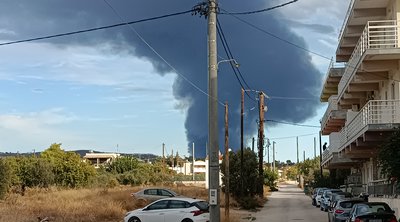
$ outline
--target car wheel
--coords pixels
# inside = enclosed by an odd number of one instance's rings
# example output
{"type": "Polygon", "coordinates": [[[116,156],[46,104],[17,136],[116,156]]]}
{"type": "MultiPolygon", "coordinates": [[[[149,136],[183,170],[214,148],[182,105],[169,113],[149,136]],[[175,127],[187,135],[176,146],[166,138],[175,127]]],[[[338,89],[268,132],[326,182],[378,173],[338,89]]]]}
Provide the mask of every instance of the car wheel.
{"type": "Polygon", "coordinates": [[[320,207],[320,211],[323,211],[323,209],[324,208],[320,207]]]}
{"type": "Polygon", "coordinates": [[[182,222],[194,222],[190,219],[186,218],[187,219],[182,220],[182,222]]]}
{"type": "Polygon", "coordinates": [[[132,217],[127,221],[130,222],[140,222],[142,221],[138,218],[136,217],[132,217]]]}

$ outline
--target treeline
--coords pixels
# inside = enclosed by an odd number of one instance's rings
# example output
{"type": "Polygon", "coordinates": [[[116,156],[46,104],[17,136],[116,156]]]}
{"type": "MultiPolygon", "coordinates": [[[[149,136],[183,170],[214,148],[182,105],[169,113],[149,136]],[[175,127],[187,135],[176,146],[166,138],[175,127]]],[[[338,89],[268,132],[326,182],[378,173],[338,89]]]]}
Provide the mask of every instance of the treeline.
{"type": "Polygon", "coordinates": [[[19,192],[23,195],[26,189],[35,187],[46,188],[53,186],[68,188],[95,187],[113,187],[120,184],[127,185],[133,185],[156,184],[162,182],[170,182],[174,180],[175,173],[162,165],[161,161],[157,161],[152,164],[146,163],[132,157],[120,157],[109,165],[95,170],[93,165],[83,160],[79,155],[74,152],[67,152],[62,149],[60,144],[53,144],[38,156],[23,156],[0,158],[0,199],[4,198],[8,191],[19,192]]]}

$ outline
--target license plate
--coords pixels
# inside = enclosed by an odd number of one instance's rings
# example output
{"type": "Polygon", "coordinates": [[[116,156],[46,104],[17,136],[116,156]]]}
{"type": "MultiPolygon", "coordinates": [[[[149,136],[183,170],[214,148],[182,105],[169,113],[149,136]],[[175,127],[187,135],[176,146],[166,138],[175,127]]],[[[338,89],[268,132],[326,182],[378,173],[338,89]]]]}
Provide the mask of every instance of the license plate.
{"type": "Polygon", "coordinates": [[[370,219],[369,222],[382,222],[382,219],[370,219]]]}

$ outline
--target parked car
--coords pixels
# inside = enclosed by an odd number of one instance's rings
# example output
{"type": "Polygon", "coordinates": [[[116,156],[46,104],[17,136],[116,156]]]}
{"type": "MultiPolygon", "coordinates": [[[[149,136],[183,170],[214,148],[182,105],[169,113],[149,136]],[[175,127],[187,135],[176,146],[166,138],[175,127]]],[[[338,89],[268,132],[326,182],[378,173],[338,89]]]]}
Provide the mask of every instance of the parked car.
{"type": "Polygon", "coordinates": [[[322,197],[324,191],[328,189],[329,188],[320,188],[317,193],[316,198],[315,196],[316,204],[315,206],[317,207],[320,207],[320,205],[322,197]]]}
{"type": "Polygon", "coordinates": [[[207,202],[203,200],[198,199],[186,198],[165,198],[156,201],[150,204],[143,208],[128,212],[126,214],[124,218],[124,222],[162,222],[166,221],[177,222],[209,222],[209,206],[207,202]]]}
{"type": "Polygon", "coordinates": [[[142,202],[142,206],[152,202],[156,200],[162,199],[168,197],[184,197],[171,190],[162,188],[147,188],[131,194],[131,196],[138,200],[142,202]]]}
{"type": "Polygon", "coordinates": [[[328,211],[328,209],[330,205],[331,201],[331,197],[333,193],[336,193],[343,192],[339,189],[329,189],[324,191],[321,197],[320,208],[321,211],[328,211]]]}
{"type": "Polygon", "coordinates": [[[360,203],[353,206],[348,219],[347,218],[346,222],[361,222],[365,221],[372,222],[397,222],[396,215],[395,217],[394,212],[386,203],[382,202],[366,202],[364,203],[360,203]]]}
{"type": "Polygon", "coordinates": [[[330,211],[328,211],[328,218],[329,222],[345,222],[348,217],[349,217],[350,213],[351,210],[354,204],[366,202],[362,199],[356,198],[354,199],[341,199],[334,202],[330,211]]]}
{"type": "Polygon", "coordinates": [[[332,193],[331,197],[330,200],[331,198],[330,204],[328,208],[328,211],[333,209],[333,205],[339,200],[344,199],[348,199],[353,197],[353,195],[351,193],[347,192],[339,192],[337,193],[332,193]]]}
{"type": "Polygon", "coordinates": [[[318,205],[317,204],[316,198],[319,191],[319,190],[323,189],[327,189],[328,188],[324,188],[318,187],[319,188],[315,188],[313,191],[313,194],[311,195],[312,201],[312,205],[314,206],[318,205]]]}

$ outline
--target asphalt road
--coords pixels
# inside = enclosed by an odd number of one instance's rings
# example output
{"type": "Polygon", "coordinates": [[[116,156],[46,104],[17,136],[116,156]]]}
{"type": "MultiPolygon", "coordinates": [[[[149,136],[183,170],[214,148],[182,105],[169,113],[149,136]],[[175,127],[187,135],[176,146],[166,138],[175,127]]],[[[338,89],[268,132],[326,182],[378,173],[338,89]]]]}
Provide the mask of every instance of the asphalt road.
{"type": "Polygon", "coordinates": [[[293,184],[279,184],[279,192],[273,192],[262,210],[254,214],[256,221],[275,222],[294,222],[298,221],[311,222],[327,222],[328,220],[327,213],[320,211],[320,209],[315,207],[311,205],[311,199],[303,193],[301,189],[297,188],[297,186],[293,184]]]}

